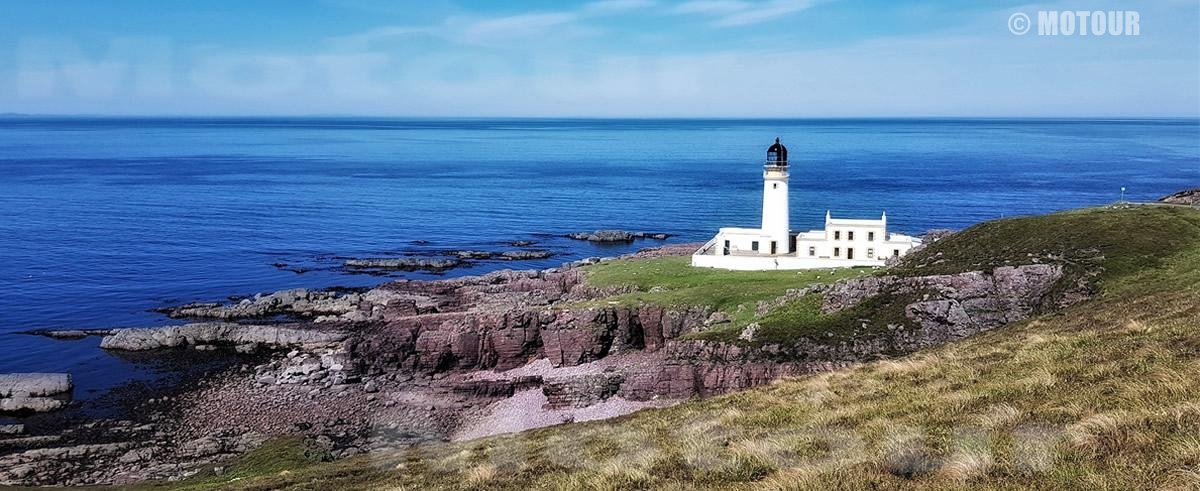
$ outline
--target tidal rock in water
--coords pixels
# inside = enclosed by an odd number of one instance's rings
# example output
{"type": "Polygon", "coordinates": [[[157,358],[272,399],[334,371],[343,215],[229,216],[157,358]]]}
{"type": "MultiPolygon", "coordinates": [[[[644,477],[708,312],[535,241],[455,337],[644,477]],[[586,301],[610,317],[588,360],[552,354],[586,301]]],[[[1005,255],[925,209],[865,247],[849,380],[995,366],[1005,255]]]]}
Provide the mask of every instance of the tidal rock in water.
{"type": "Polygon", "coordinates": [[[517,251],[508,251],[500,253],[499,257],[506,260],[522,260],[545,259],[553,256],[552,252],[539,250],[521,250],[517,251]]]}
{"type": "Polygon", "coordinates": [[[522,260],[543,259],[552,257],[552,253],[548,251],[538,250],[520,250],[496,252],[471,250],[457,250],[445,252],[446,255],[455,257],[466,260],[485,260],[489,259],[514,260],[522,260]]]}
{"type": "Polygon", "coordinates": [[[493,252],[472,250],[456,250],[454,251],[448,251],[445,255],[457,257],[461,259],[474,259],[479,260],[492,258],[495,254],[493,252]]]}
{"type": "Polygon", "coordinates": [[[73,385],[70,374],[61,373],[12,373],[10,374],[0,374],[0,413],[45,412],[60,409],[67,404],[73,385]]]}
{"type": "Polygon", "coordinates": [[[303,274],[312,270],[310,268],[294,266],[290,265],[287,263],[278,262],[271,265],[280,270],[292,272],[298,274],[303,274]]]}
{"type": "Polygon", "coordinates": [[[101,329],[41,329],[21,332],[25,334],[43,336],[61,340],[73,340],[82,339],[89,336],[103,336],[111,333],[114,329],[106,328],[101,329]]]}
{"type": "Polygon", "coordinates": [[[439,272],[467,264],[464,260],[456,258],[446,259],[420,258],[387,258],[383,259],[351,259],[344,262],[345,268],[360,269],[392,270],[407,271],[424,271],[439,272]]]}
{"type": "Polygon", "coordinates": [[[592,242],[632,242],[635,238],[633,233],[619,230],[598,230],[594,232],[583,232],[568,234],[567,237],[576,240],[584,240],[592,242]]]}
{"type": "Polygon", "coordinates": [[[272,347],[295,346],[310,343],[328,343],[339,342],[348,338],[345,332],[277,326],[249,325],[217,322],[215,323],[200,323],[154,328],[142,328],[116,329],[111,335],[105,336],[101,342],[101,348],[119,350],[138,351],[192,345],[258,345],[272,347]]]}
{"type": "Polygon", "coordinates": [[[593,232],[581,232],[568,234],[567,237],[576,240],[585,240],[590,242],[609,243],[626,243],[634,241],[636,239],[647,239],[664,240],[671,236],[665,233],[631,232],[620,230],[598,230],[593,232]]]}

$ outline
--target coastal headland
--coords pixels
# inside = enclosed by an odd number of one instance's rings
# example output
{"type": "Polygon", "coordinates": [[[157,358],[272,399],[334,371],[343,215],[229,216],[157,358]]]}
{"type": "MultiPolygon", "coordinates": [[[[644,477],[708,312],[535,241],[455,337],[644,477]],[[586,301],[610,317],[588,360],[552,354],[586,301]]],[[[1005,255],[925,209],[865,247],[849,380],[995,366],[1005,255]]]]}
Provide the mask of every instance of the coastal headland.
{"type": "MultiPolygon", "coordinates": [[[[582,486],[610,472],[590,464],[541,466],[536,455],[514,469],[488,456],[523,438],[563,438],[558,429],[578,427],[592,435],[577,442],[584,454],[595,438],[641,431],[662,422],[684,437],[724,430],[735,446],[715,451],[711,467],[662,450],[617,473],[634,486],[675,482],[713,485],[781,478],[787,468],[770,459],[751,460],[737,444],[754,442],[748,419],[762,418],[763,428],[801,423],[788,412],[853,425],[909,414],[935,395],[908,389],[917,380],[941,380],[932,367],[977,358],[1031,336],[1066,344],[1120,316],[1131,336],[1195,336],[1171,327],[1194,315],[1195,257],[1200,248],[1200,213],[1188,206],[1119,205],[987,222],[934,240],[891,267],[796,271],[731,272],[687,267],[694,244],[659,246],[620,258],[599,258],[539,271],[504,271],[455,279],[393,281],[365,290],[286,290],[233,301],[174,306],[162,312],[187,323],[157,327],[48,331],[54,337],[102,336],[101,348],[118,352],[226,352],[237,361],[209,371],[168,394],[134,402],[120,419],[69,420],[47,413],[5,428],[0,443],[0,482],[11,484],[132,484],[154,479],[206,486],[260,481],[264,487],[287,486],[294,479],[328,479],[331,486],[367,486],[384,481],[452,487],[468,481],[523,488],[542,479],[577,480],[582,486]],[[843,402],[860,413],[839,416],[813,397],[843,402]],[[453,459],[474,448],[483,453],[480,461],[453,459]],[[780,391],[800,391],[793,401],[776,400],[780,391]],[[870,406],[895,397],[897,406],[870,406]],[[1070,324],[1087,316],[1096,324],[1070,324]],[[550,425],[554,428],[501,436],[550,425]],[[633,416],[591,423],[648,409],[633,416]]],[[[1005,410],[1006,417],[1071,427],[1099,416],[1083,408],[1047,422],[1031,398],[1050,398],[1030,376],[1051,380],[1058,398],[1081,386],[1048,354],[1026,362],[1021,375],[1032,392],[988,388],[1014,377],[997,358],[977,365],[996,369],[947,384],[946,393],[966,396],[958,408],[932,411],[948,419],[1005,410]]],[[[920,479],[943,475],[956,460],[936,443],[928,452],[885,465],[871,459],[866,479],[920,479]]],[[[1062,346],[1056,357],[1083,356],[1062,346]]],[[[1175,429],[1150,436],[1173,439],[1175,429]]],[[[595,462],[612,461],[601,451],[595,462]]]]}

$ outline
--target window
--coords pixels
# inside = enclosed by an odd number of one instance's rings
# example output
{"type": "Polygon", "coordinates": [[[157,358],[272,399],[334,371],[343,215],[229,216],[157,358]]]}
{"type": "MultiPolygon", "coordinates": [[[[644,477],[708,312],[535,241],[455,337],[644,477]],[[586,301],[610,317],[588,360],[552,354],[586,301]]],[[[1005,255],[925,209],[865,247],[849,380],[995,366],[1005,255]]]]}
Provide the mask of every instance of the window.
{"type": "Polygon", "coordinates": [[[816,248],[814,247],[809,247],[808,252],[810,257],[811,256],[815,256],[816,254],[816,248]]]}
{"type": "Polygon", "coordinates": [[[730,241],[725,239],[724,244],[723,251],[723,255],[729,255],[730,253],[730,241]]]}
{"type": "Polygon", "coordinates": [[[873,232],[868,232],[868,241],[874,241],[875,233],[873,232]]]}
{"type": "Polygon", "coordinates": [[[872,248],[868,248],[867,251],[867,258],[871,259],[875,259],[874,249],[872,248]]]}
{"type": "Polygon", "coordinates": [[[773,183],[772,186],[773,189],[777,189],[778,187],[778,183],[773,183]]]}
{"type": "Polygon", "coordinates": [[[847,251],[847,259],[854,259],[854,252],[853,248],[848,248],[847,251]]]}
{"type": "Polygon", "coordinates": [[[840,240],[840,231],[834,231],[834,240],[840,240]]]}
{"type": "Polygon", "coordinates": [[[893,252],[893,256],[895,257],[899,257],[900,253],[900,251],[899,249],[895,249],[893,252]]]}
{"type": "Polygon", "coordinates": [[[773,255],[777,254],[777,242],[775,241],[771,241],[770,244],[770,253],[773,255]]]}
{"type": "Polygon", "coordinates": [[[848,231],[847,234],[847,240],[851,240],[850,241],[854,240],[854,232],[852,231],[848,231]]]}
{"type": "Polygon", "coordinates": [[[840,248],[836,247],[834,249],[834,257],[840,257],[840,248]]]}
{"type": "Polygon", "coordinates": [[[758,251],[759,249],[759,242],[757,241],[753,241],[751,245],[752,252],[753,251],[758,251]]]}

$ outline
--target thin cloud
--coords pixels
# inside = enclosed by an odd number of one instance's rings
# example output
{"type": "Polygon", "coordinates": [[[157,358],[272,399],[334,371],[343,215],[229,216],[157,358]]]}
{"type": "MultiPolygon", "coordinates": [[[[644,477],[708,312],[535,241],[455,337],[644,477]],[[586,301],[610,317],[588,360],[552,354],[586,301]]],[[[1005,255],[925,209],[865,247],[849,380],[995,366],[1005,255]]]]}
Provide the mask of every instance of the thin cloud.
{"type": "Polygon", "coordinates": [[[751,8],[754,4],[745,1],[737,0],[695,0],[680,4],[672,11],[679,14],[709,14],[724,15],[742,12],[751,8]]]}
{"type": "Polygon", "coordinates": [[[569,12],[526,14],[495,18],[475,22],[470,24],[463,29],[462,34],[464,39],[474,41],[484,41],[490,39],[501,38],[522,37],[538,33],[546,29],[561,26],[575,22],[580,17],[576,14],[569,12]]]}
{"type": "Polygon", "coordinates": [[[478,44],[501,40],[522,38],[541,35],[552,29],[565,30],[564,34],[578,34],[592,32],[584,26],[579,25],[580,21],[590,17],[622,13],[654,7],[658,4],[656,0],[598,0],[586,4],[574,11],[543,12],[481,19],[457,18],[448,18],[438,24],[426,26],[384,26],[353,34],[329,39],[335,46],[348,47],[366,47],[375,42],[415,35],[429,35],[462,44],[478,44]]]}
{"type": "Polygon", "coordinates": [[[644,9],[656,6],[657,2],[653,0],[599,0],[584,5],[582,11],[589,13],[603,14],[618,13],[644,9]]]}
{"type": "Polygon", "coordinates": [[[353,34],[329,38],[332,45],[353,48],[361,48],[366,47],[375,42],[391,38],[404,37],[414,35],[427,35],[436,34],[436,29],[426,26],[384,26],[353,34]]]}
{"type": "Polygon", "coordinates": [[[717,16],[712,25],[724,27],[742,26],[771,21],[813,7],[822,0],[769,0],[758,2],[751,2],[740,0],[693,0],[679,5],[672,12],[679,14],[695,14],[717,16]]]}

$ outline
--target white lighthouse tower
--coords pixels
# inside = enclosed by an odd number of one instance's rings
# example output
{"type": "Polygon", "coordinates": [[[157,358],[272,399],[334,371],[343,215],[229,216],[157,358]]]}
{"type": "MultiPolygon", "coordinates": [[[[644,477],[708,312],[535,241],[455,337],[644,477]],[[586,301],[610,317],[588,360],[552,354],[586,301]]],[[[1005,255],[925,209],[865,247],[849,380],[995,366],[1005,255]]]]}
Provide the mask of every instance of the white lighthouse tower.
{"type": "Polygon", "coordinates": [[[775,143],[768,148],[763,174],[764,184],[762,218],[761,229],[764,235],[768,236],[770,244],[769,254],[788,254],[791,250],[789,211],[789,200],[788,183],[789,179],[787,153],[786,147],[781,144],[780,139],[776,138],[775,143]]]}

